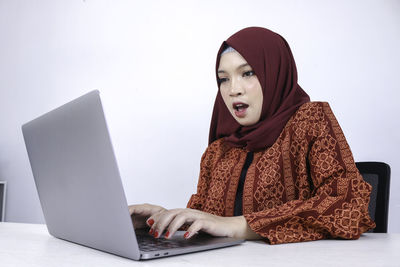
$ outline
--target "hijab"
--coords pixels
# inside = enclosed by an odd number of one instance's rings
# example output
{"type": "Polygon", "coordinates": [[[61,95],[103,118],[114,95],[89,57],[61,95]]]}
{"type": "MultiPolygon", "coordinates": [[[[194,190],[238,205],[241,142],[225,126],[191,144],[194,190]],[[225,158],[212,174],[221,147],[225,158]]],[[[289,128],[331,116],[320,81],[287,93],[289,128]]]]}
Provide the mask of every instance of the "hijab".
{"type": "Polygon", "coordinates": [[[238,123],[231,114],[223,101],[220,90],[218,91],[214,105],[210,128],[209,139],[209,144],[218,139],[225,138],[225,142],[232,147],[241,147],[253,152],[268,148],[276,141],[289,119],[297,110],[303,104],[310,101],[309,97],[297,83],[297,71],[294,59],[289,46],[285,39],[278,34],[264,28],[256,27],[250,27],[241,30],[222,43],[217,55],[216,66],[216,72],[218,87],[219,89],[218,76],[218,70],[221,53],[229,46],[236,50],[247,62],[251,66],[257,77],[261,85],[263,94],[263,102],[260,120],[256,124],[248,126],[243,126],[238,123]]]}

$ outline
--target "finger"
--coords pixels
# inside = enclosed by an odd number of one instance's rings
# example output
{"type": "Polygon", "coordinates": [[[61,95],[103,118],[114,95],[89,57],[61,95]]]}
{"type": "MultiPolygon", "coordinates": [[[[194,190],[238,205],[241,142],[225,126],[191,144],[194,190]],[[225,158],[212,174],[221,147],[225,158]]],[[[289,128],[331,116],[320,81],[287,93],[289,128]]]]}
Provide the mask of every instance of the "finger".
{"type": "Polygon", "coordinates": [[[160,206],[147,203],[143,203],[145,204],[140,205],[149,212],[153,214],[154,213],[155,213],[166,210],[166,209],[160,206]]]}
{"type": "Polygon", "coordinates": [[[155,228],[157,227],[157,222],[159,222],[160,218],[161,217],[163,213],[165,213],[169,212],[169,210],[163,209],[163,210],[153,213],[147,218],[146,223],[149,227],[151,227],[150,231],[152,235],[153,235],[156,230],[158,230],[156,231],[160,234],[159,230],[155,228]]]}
{"type": "Polygon", "coordinates": [[[134,214],[135,213],[135,209],[134,205],[132,205],[128,206],[128,207],[130,215],[134,214]]]}
{"type": "Polygon", "coordinates": [[[131,205],[128,207],[131,215],[134,214],[140,214],[144,216],[150,216],[156,213],[161,211],[166,210],[166,209],[160,206],[150,204],[144,203],[146,204],[141,204],[131,205]]]}
{"type": "Polygon", "coordinates": [[[201,230],[205,228],[207,221],[202,219],[197,219],[199,220],[195,220],[187,230],[185,234],[184,233],[184,238],[188,239],[192,237],[192,236],[196,234],[201,230]]]}
{"type": "Polygon", "coordinates": [[[156,223],[159,219],[162,212],[160,212],[155,214],[154,214],[151,216],[146,220],[146,224],[150,227],[149,232],[149,234],[155,236],[153,237],[158,238],[160,235],[160,233],[158,229],[157,228],[157,223],[156,223]]]}
{"type": "Polygon", "coordinates": [[[197,214],[191,213],[192,212],[183,211],[175,217],[169,225],[168,229],[169,235],[167,238],[173,236],[179,228],[183,226],[186,223],[191,223],[197,218],[197,214]]]}
{"type": "MultiPolygon", "coordinates": [[[[154,230],[154,236],[157,238],[161,236],[166,228],[175,217],[175,216],[181,212],[181,209],[175,209],[173,210],[168,210],[157,213],[155,216],[151,216],[154,218],[154,225],[153,223],[152,227],[154,230]]],[[[169,237],[169,232],[168,235],[169,237]]]]}
{"type": "Polygon", "coordinates": [[[144,204],[139,204],[141,205],[133,205],[129,206],[129,211],[132,218],[133,219],[135,228],[141,227],[140,228],[147,226],[146,225],[150,227],[154,222],[153,220],[149,220],[149,216],[152,215],[150,211],[149,213],[148,205],[144,204]]]}
{"type": "Polygon", "coordinates": [[[129,211],[131,215],[134,214],[139,214],[148,213],[148,207],[144,204],[138,204],[136,205],[131,205],[127,208],[129,208],[129,211]]]}

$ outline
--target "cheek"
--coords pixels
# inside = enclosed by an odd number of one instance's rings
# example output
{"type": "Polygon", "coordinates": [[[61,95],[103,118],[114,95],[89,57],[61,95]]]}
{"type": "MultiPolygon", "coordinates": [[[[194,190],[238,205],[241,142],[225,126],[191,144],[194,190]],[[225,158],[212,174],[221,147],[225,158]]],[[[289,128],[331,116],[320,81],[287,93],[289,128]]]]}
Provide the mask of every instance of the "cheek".
{"type": "Polygon", "coordinates": [[[254,102],[256,108],[259,113],[261,114],[261,111],[263,103],[263,94],[262,89],[257,79],[255,82],[254,80],[249,88],[249,91],[251,91],[252,98],[254,102]]]}
{"type": "Polygon", "coordinates": [[[220,93],[224,102],[227,107],[229,106],[229,100],[228,102],[229,96],[228,98],[229,92],[228,94],[226,89],[225,91],[223,87],[220,88],[220,93]]]}

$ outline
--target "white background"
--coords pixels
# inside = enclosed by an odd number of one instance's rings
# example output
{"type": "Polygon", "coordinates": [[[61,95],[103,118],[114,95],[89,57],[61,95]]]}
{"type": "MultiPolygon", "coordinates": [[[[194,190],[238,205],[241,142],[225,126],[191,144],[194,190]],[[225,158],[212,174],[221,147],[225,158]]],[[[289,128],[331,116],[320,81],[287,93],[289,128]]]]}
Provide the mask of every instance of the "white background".
{"type": "Polygon", "coordinates": [[[155,1],[49,0],[45,1],[0,0],[0,179],[8,182],[6,221],[40,223],[44,222],[20,128],[22,124],[93,89],[100,89],[129,204],[148,202],[161,204],[168,208],[185,206],[191,194],[195,192],[199,169],[200,158],[207,145],[209,123],[217,87],[214,72],[215,57],[221,42],[237,31],[248,26],[266,27],[283,35],[290,45],[297,63],[299,83],[314,101],[328,101],[340,123],[351,147],[356,161],[383,161],[391,164],[392,172],[389,224],[389,232],[400,232],[399,165],[399,93],[400,1],[393,0],[319,1],[155,1]]]}

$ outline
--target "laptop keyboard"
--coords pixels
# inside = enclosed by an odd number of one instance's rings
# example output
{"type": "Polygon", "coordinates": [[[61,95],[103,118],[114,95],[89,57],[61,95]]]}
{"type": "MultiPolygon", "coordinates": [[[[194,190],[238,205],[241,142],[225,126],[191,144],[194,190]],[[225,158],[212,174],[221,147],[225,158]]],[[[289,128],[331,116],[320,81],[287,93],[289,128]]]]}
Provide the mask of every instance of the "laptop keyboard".
{"type": "Polygon", "coordinates": [[[157,239],[152,236],[148,234],[137,234],[137,240],[141,251],[153,251],[166,249],[181,248],[187,247],[189,246],[205,244],[204,239],[195,239],[197,238],[187,240],[181,239],[178,240],[174,239],[157,238],[157,239]]]}

